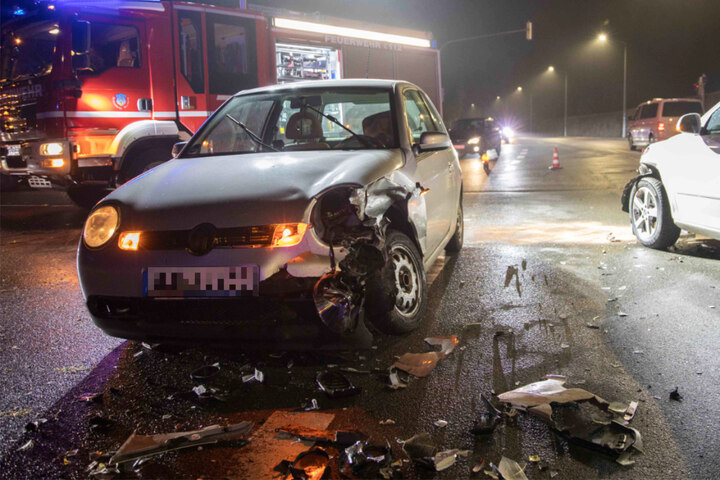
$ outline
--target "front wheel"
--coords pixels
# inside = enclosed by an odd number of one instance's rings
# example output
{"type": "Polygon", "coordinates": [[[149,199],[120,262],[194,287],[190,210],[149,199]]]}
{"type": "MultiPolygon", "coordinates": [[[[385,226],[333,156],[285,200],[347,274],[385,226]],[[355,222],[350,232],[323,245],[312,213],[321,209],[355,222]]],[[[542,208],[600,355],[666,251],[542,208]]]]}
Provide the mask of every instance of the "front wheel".
{"type": "Polygon", "coordinates": [[[89,209],[93,207],[96,203],[110,193],[111,189],[105,186],[89,185],[73,185],[68,187],[66,192],[71,201],[82,208],[89,209]]]}
{"type": "Polygon", "coordinates": [[[462,202],[461,200],[458,205],[458,210],[457,214],[455,232],[447,244],[445,248],[446,251],[451,253],[458,252],[462,249],[463,244],[464,230],[464,220],[462,202]]]}
{"type": "Polygon", "coordinates": [[[667,197],[661,182],[657,179],[648,177],[638,181],[631,191],[629,210],[633,233],[642,244],[648,247],[658,249],[664,249],[674,244],[679,237],[681,230],[673,222],[667,197]]]}
{"type": "Polygon", "coordinates": [[[637,148],[634,143],[633,140],[632,135],[629,134],[627,137],[629,148],[631,151],[635,151],[637,148]]]}
{"type": "Polygon", "coordinates": [[[410,238],[401,232],[394,230],[389,230],[386,239],[386,247],[389,260],[381,271],[369,278],[366,285],[366,311],[372,324],[383,333],[392,334],[400,334],[410,332],[418,326],[426,310],[427,296],[427,287],[426,278],[421,256],[417,248],[410,238]]]}

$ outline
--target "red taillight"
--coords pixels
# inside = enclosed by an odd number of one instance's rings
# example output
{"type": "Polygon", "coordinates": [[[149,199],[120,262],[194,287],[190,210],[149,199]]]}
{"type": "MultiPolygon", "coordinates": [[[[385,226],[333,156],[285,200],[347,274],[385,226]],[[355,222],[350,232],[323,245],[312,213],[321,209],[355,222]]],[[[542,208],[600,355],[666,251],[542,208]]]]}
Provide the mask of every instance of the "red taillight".
{"type": "Polygon", "coordinates": [[[665,124],[663,122],[659,122],[658,125],[658,131],[660,132],[664,132],[665,128],[665,124]]]}

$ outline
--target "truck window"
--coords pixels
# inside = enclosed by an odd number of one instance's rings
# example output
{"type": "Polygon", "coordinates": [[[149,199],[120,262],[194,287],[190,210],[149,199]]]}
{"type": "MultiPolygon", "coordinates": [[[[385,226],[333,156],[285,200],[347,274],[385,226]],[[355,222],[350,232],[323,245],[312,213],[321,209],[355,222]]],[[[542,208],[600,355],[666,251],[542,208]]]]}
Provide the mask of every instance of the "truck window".
{"type": "Polygon", "coordinates": [[[204,93],[203,56],[202,49],[201,20],[200,13],[196,12],[182,11],[178,11],[178,22],[180,61],[180,71],[190,85],[194,93],[204,93]]]}
{"type": "Polygon", "coordinates": [[[245,89],[258,87],[257,70],[257,59],[255,35],[255,23],[253,19],[207,14],[207,29],[209,92],[213,94],[232,94],[245,89]]]}
{"type": "Polygon", "coordinates": [[[91,40],[89,52],[90,70],[83,73],[99,74],[111,68],[140,68],[141,64],[140,47],[140,38],[138,29],[133,26],[94,22],[91,25],[91,40]]]}
{"type": "Polygon", "coordinates": [[[700,102],[679,101],[675,102],[665,102],[663,105],[663,109],[662,116],[667,117],[678,117],[688,113],[697,113],[701,115],[703,114],[702,107],[700,102]]]}
{"type": "Polygon", "coordinates": [[[422,134],[429,131],[437,131],[439,130],[419,93],[415,90],[408,90],[403,93],[406,115],[407,127],[413,143],[418,143],[422,134]]]}
{"type": "Polygon", "coordinates": [[[657,103],[653,103],[651,104],[647,104],[642,106],[641,114],[640,118],[644,119],[649,118],[655,118],[657,115],[658,108],[658,104],[657,103]]]}

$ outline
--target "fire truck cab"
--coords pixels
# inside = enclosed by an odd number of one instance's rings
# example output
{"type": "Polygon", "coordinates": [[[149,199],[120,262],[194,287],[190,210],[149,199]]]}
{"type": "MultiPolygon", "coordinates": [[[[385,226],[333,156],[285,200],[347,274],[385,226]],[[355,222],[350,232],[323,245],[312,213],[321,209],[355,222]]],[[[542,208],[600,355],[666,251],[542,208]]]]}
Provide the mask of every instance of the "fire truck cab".
{"type": "Polygon", "coordinates": [[[409,80],[426,90],[435,104],[441,106],[439,55],[427,33],[379,26],[370,31],[366,26],[332,18],[321,25],[296,16],[288,19],[279,11],[246,8],[244,0],[200,0],[193,2],[158,0],[120,1],[59,0],[35,2],[32,9],[15,11],[12,20],[3,23],[0,69],[0,160],[3,179],[26,178],[32,188],[63,187],[75,203],[89,208],[112,188],[171,158],[172,145],[188,139],[216,108],[238,91],[279,82],[314,79],[349,78],[384,78],[409,80]]]}

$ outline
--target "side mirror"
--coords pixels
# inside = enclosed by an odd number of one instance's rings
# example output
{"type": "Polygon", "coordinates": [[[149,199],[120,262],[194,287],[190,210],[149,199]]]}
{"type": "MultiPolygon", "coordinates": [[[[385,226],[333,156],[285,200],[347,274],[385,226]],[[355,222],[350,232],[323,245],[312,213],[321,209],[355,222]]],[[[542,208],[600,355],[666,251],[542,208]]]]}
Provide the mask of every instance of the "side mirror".
{"type": "Polygon", "coordinates": [[[445,133],[437,132],[425,132],[421,135],[419,143],[415,145],[418,153],[441,150],[452,147],[449,137],[445,133]]]}
{"type": "Polygon", "coordinates": [[[187,144],[189,142],[178,142],[173,145],[171,153],[172,157],[174,158],[178,156],[187,144]]]}
{"type": "Polygon", "coordinates": [[[75,70],[86,70],[90,68],[90,60],[88,55],[90,47],[91,35],[90,22],[81,20],[77,20],[72,22],[72,65],[75,70]]]}
{"type": "Polygon", "coordinates": [[[695,113],[689,113],[680,117],[676,126],[677,131],[686,133],[699,134],[701,130],[701,118],[699,114],[695,113]]]}

